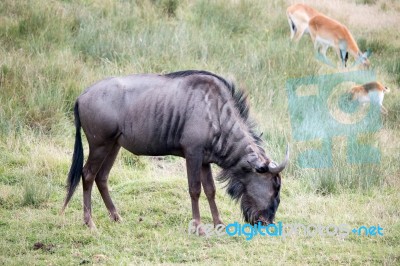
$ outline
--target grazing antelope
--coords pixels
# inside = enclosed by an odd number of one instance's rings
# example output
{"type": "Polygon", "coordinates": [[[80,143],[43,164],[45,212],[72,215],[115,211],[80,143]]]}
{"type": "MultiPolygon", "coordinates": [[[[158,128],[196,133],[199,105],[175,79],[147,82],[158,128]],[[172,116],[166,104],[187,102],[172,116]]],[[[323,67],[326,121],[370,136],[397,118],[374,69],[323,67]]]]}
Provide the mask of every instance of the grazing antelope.
{"type": "Polygon", "coordinates": [[[320,14],[318,11],[307,5],[303,4],[295,4],[288,7],[286,12],[291,32],[291,40],[298,42],[304,33],[309,33],[308,26],[309,28],[309,23],[310,19],[319,14],[320,14]]]}
{"type": "Polygon", "coordinates": [[[384,86],[379,82],[370,82],[363,85],[357,86],[352,87],[352,88],[350,92],[351,96],[351,100],[355,101],[356,99],[360,104],[364,104],[371,101],[371,94],[375,92],[376,93],[378,94],[379,104],[381,108],[381,112],[384,114],[388,113],[387,109],[383,106],[384,93],[386,93],[390,92],[390,88],[384,86]]]}
{"type": "Polygon", "coordinates": [[[364,53],[360,52],[359,48],[357,44],[352,35],[346,26],[335,20],[321,14],[313,17],[309,22],[309,29],[310,33],[314,46],[320,56],[320,48],[322,48],[322,60],[331,65],[334,66],[326,57],[326,52],[329,47],[333,47],[336,51],[342,62],[342,66],[346,67],[346,65],[348,58],[348,53],[350,53],[354,58],[356,62],[362,63],[365,67],[369,67],[370,63],[368,59],[370,52],[368,51],[364,53]]]}

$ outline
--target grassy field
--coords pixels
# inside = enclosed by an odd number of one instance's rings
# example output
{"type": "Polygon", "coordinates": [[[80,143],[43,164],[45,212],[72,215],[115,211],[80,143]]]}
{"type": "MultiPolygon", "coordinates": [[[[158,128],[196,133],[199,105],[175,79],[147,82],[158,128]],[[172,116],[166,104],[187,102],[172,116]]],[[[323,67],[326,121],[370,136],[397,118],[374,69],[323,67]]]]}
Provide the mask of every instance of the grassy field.
{"type": "MultiPolygon", "coordinates": [[[[360,141],[378,148],[381,155],[380,162],[373,164],[349,164],[347,158],[347,137],[335,137],[332,142],[333,166],[329,168],[302,168],[297,159],[300,152],[321,145],[320,141],[297,141],[293,135],[285,83],[290,79],[349,71],[331,68],[316,60],[309,36],[304,36],[297,45],[289,41],[290,32],[285,13],[286,7],[295,1],[187,0],[50,0],[1,0],[0,5],[0,264],[4,265],[151,264],[219,264],[300,265],[315,264],[400,265],[400,91],[400,3],[395,0],[343,0],[303,1],[348,25],[363,52],[369,47],[372,51],[371,61],[376,78],[392,89],[383,102],[389,113],[382,117],[382,128],[376,133],[362,135],[360,141]],[[183,159],[168,156],[164,158],[137,157],[122,150],[110,175],[111,194],[123,218],[123,223],[112,223],[97,190],[93,194],[93,214],[98,230],[93,232],[83,226],[81,187],[75,194],[64,216],[59,215],[65,195],[65,182],[71,160],[74,139],[73,106],[75,99],[87,86],[105,77],[135,73],[165,73],[186,69],[202,69],[214,72],[233,80],[249,94],[251,113],[264,140],[267,152],[278,161],[283,157],[285,144],[291,142],[291,166],[284,172],[281,201],[276,220],[285,223],[333,225],[346,224],[354,227],[379,225],[384,228],[384,236],[315,237],[295,236],[287,239],[255,236],[250,242],[243,237],[200,237],[188,234],[188,224],[191,219],[191,208],[183,159]]],[[[239,206],[230,200],[222,185],[218,184],[217,201],[224,223],[242,222],[239,206]]],[[[201,213],[205,224],[212,221],[206,198],[202,193],[201,213]]],[[[331,50],[328,56],[339,62],[331,50]]],[[[84,143],[86,156],[89,147],[84,143]]]]}

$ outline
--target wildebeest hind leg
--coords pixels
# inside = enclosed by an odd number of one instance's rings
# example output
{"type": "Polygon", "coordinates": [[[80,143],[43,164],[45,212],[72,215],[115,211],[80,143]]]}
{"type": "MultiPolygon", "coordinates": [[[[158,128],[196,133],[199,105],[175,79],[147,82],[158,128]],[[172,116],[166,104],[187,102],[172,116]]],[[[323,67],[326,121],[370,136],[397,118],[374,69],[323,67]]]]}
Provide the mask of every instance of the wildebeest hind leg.
{"type": "Polygon", "coordinates": [[[211,212],[213,219],[214,226],[216,226],[219,224],[223,224],[223,222],[220,217],[219,213],[215,200],[216,187],[213,179],[210,164],[206,164],[202,166],[201,173],[201,182],[209,203],[211,212]]]}
{"type": "Polygon", "coordinates": [[[95,181],[104,202],[108,210],[110,217],[113,221],[121,221],[121,217],[118,213],[109,193],[108,184],[108,179],[109,173],[113,165],[116,158],[121,147],[118,143],[115,143],[112,149],[104,161],[99,171],[96,176],[95,181]]]}
{"type": "Polygon", "coordinates": [[[83,199],[84,217],[84,221],[87,226],[92,229],[97,229],[92,219],[91,198],[91,193],[93,185],[95,178],[103,163],[105,159],[111,151],[113,147],[113,142],[110,146],[110,144],[102,145],[103,146],[91,145],[89,144],[90,149],[89,150],[89,154],[88,159],[83,169],[82,175],[83,191],[83,199]]]}

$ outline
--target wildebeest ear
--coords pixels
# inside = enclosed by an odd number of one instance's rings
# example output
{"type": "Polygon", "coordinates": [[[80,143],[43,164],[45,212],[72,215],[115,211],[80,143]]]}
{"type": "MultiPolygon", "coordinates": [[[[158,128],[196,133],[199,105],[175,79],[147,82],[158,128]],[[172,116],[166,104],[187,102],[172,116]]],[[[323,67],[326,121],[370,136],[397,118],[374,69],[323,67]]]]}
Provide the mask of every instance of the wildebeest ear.
{"type": "Polygon", "coordinates": [[[264,173],[268,171],[268,165],[265,160],[261,160],[257,154],[257,153],[253,151],[252,153],[247,154],[247,161],[249,164],[251,168],[260,173],[264,173]]]}

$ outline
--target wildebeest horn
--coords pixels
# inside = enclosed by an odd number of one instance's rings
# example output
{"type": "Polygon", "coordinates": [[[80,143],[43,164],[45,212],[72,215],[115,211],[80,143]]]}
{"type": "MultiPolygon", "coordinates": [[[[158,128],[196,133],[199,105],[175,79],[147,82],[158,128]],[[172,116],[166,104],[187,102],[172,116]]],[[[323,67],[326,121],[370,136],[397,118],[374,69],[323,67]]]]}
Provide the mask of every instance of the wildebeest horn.
{"type": "Polygon", "coordinates": [[[287,165],[289,160],[289,146],[287,143],[286,155],[284,161],[278,165],[276,165],[276,163],[272,161],[270,162],[268,166],[269,172],[274,173],[272,174],[277,174],[284,170],[284,169],[287,165]]]}

